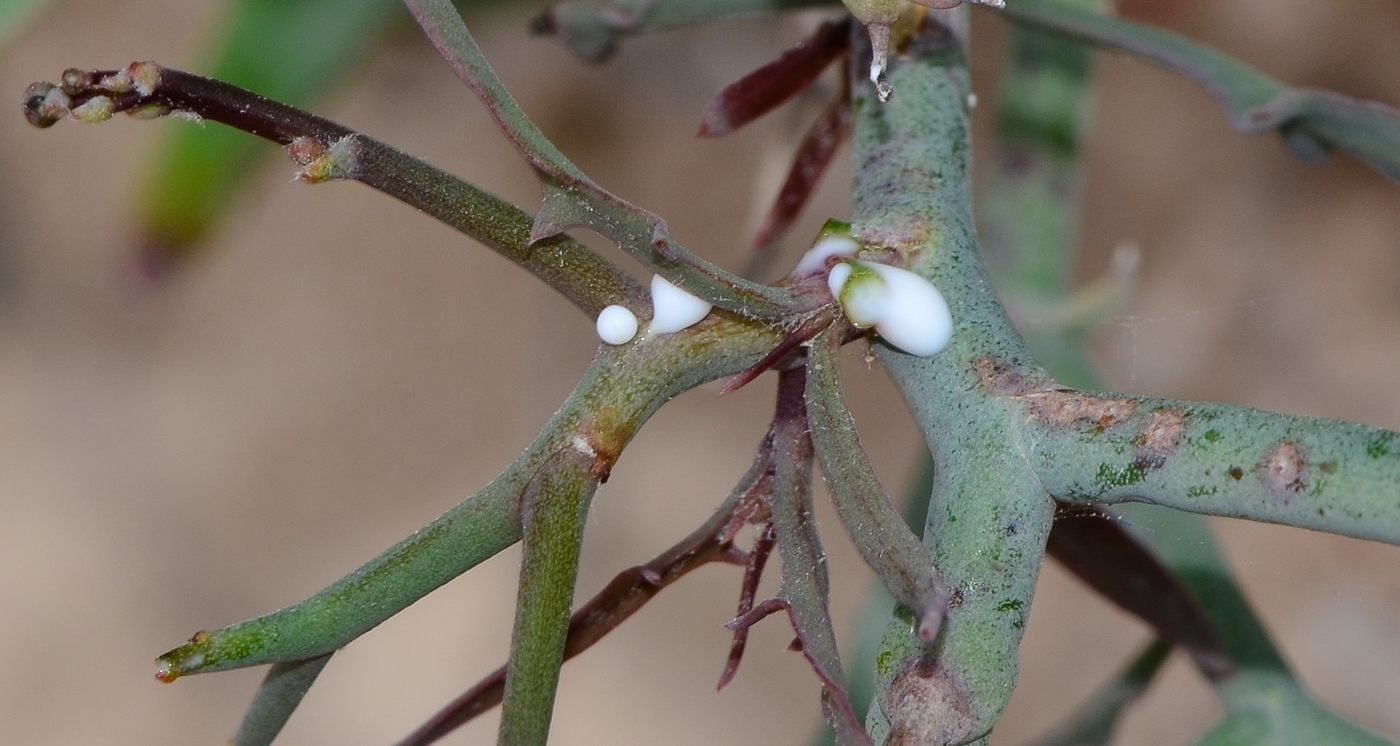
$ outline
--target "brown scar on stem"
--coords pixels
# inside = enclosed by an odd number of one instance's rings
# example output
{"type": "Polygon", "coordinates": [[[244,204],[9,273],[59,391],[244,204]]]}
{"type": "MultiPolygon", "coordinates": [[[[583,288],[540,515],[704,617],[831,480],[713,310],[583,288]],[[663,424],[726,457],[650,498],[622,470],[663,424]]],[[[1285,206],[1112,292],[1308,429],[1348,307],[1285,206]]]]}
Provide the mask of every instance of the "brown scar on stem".
{"type": "Polygon", "coordinates": [[[1061,387],[1052,379],[1040,373],[1028,373],[1023,369],[985,356],[975,362],[974,367],[981,381],[994,395],[1028,399],[1033,418],[1048,426],[1063,429],[1086,426],[1107,429],[1123,421],[1133,414],[1137,407],[1137,402],[1127,398],[1095,395],[1061,387]]]}
{"type": "Polygon", "coordinates": [[[1255,472],[1270,496],[1285,503],[1291,500],[1294,495],[1305,490],[1308,473],[1308,463],[1305,451],[1301,444],[1294,441],[1283,441],[1277,445],[1256,465],[1255,472]]]}
{"type": "Polygon", "coordinates": [[[981,735],[982,726],[972,699],[954,675],[934,658],[922,657],[907,662],[898,670],[881,696],[883,708],[892,729],[883,746],[923,746],[929,744],[967,743],[981,735]]]}
{"type": "Polygon", "coordinates": [[[1177,408],[1165,408],[1154,411],[1142,433],[1135,442],[1138,448],[1134,465],[1146,470],[1162,468],[1169,456],[1174,453],[1181,442],[1185,424],[1185,413],[1177,408]]]}
{"type": "Polygon", "coordinates": [[[909,261],[917,250],[927,245],[933,233],[932,226],[924,219],[918,219],[898,228],[878,228],[856,225],[853,230],[852,236],[863,248],[862,254],[864,258],[895,264],[885,257],[879,256],[877,252],[884,251],[894,255],[905,262],[909,261]]]}
{"type": "Polygon", "coordinates": [[[618,453],[600,446],[596,441],[577,433],[571,440],[572,448],[593,461],[589,469],[590,476],[597,478],[600,484],[606,483],[610,475],[611,470],[618,457],[618,453]]]}
{"type": "Polygon", "coordinates": [[[1020,397],[1040,393],[1045,393],[1063,389],[1047,376],[1029,374],[1023,369],[989,357],[982,357],[973,364],[980,380],[994,395],[1004,397],[1020,397]]]}

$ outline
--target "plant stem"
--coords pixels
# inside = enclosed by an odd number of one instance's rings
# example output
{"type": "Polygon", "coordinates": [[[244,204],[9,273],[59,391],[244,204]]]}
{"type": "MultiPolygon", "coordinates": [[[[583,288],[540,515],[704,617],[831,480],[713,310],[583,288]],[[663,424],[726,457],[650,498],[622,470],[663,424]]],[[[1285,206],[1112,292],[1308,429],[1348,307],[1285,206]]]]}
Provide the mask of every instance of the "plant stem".
{"type": "Polygon", "coordinates": [[[523,547],[517,608],[506,676],[498,741],[499,746],[545,746],[564,655],[585,519],[600,476],[595,470],[593,455],[571,450],[551,460],[527,491],[522,502],[523,547]]]}
{"type": "Polygon", "coordinates": [[[96,99],[110,100],[113,112],[179,111],[224,124],[291,148],[292,156],[306,168],[301,177],[312,182],[336,178],[357,180],[424,211],[486,245],[550,284],[592,318],[608,304],[624,304],[640,318],[650,318],[649,294],[638,282],[584,245],[563,235],[532,243],[530,231],[534,220],[529,214],[460,179],[342,125],[229,84],[150,63],[136,63],[122,71],[66,71],[62,91],[71,105],[53,114],[41,108],[60,89],[47,84],[32,85],[26,103],[31,123],[49,127],[74,107],[96,99]],[[140,83],[119,91],[111,90],[107,81],[123,75],[140,83]]]}
{"type": "Polygon", "coordinates": [[[967,743],[987,735],[1010,695],[1017,672],[1017,652],[1054,513],[1053,503],[1021,463],[1011,434],[1018,423],[1002,405],[978,390],[975,361],[992,352],[1032,365],[1030,354],[1010,323],[983,271],[972,225],[967,77],[962,42],[955,33],[965,11],[931,15],[887,72],[896,95],[882,105],[864,74],[866,61],[853,54],[852,88],[855,93],[855,178],[852,220],[856,237],[869,246],[894,253],[904,265],[938,285],[952,309],[955,329],[949,348],[929,358],[908,356],[878,343],[871,347],[901,389],[937,464],[924,541],[955,594],[940,642],[928,649],[912,635],[907,614],[893,620],[882,644],[881,665],[877,666],[877,696],[867,721],[878,741],[886,736],[922,743],[967,743]]]}

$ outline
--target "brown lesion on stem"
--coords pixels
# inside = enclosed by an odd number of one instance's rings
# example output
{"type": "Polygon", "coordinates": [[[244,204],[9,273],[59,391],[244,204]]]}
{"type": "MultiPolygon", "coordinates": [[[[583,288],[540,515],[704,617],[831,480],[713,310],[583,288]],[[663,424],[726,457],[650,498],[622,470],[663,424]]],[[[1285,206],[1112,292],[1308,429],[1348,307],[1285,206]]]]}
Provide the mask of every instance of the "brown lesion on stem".
{"type": "Polygon", "coordinates": [[[1185,427],[1186,415],[1179,407],[1164,407],[1153,412],[1141,435],[1134,441],[1137,448],[1134,464],[1145,471],[1163,467],[1170,456],[1175,453],[1182,440],[1185,427]]]}
{"type": "Polygon", "coordinates": [[[1278,444],[1256,465],[1255,473],[1271,497],[1286,504],[1306,489],[1309,467],[1306,451],[1301,444],[1294,441],[1283,441],[1278,444]]]}
{"type": "Polygon", "coordinates": [[[1041,424],[1055,429],[1090,428],[1105,430],[1123,422],[1133,415],[1139,404],[1132,398],[1088,393],[1059,386],[1054,380],[1039,370],[1030,371],[994,358],[983,357],[973,364],[981,383],[995,396],[1025,399],[1029,405],[1030,416],[1041,424]]]}
{"type": "Polygon", "coordinates": [[[967,743],[980,736],[984,720],[973,698],[954,674],[932,655],[907,660],[894,675],[888,687],[881,691],[882,707],[890,722],[890,732],[884,746],[918,746],[924,744],[942,744],[967,743]]]}

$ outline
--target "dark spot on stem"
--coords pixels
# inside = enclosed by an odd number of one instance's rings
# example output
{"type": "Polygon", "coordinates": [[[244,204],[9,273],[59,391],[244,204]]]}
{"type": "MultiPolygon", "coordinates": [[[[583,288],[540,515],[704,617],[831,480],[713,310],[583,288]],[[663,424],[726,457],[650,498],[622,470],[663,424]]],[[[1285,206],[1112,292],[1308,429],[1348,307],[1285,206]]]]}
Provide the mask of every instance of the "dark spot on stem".
{"type": "Polygon", "coordinates": [[[1232,466],[1228,471],[1229,476],[1233,479],[1237,481],[1241,480],[1243,476],[1243,470],[1237,466],[1232,466]]]}

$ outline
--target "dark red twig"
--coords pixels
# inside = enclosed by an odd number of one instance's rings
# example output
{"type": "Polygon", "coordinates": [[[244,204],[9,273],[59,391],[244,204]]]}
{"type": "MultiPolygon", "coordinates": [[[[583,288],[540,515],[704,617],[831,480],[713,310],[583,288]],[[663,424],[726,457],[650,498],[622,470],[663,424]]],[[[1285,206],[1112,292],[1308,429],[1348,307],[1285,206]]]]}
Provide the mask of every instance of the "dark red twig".
{"type": "Polygon", "coordinates": [[[748,556],[749,560],[741,586],[741,593],[735,619],[727,626],[733,630],[734,634],[726,664],[717,686],[721,690],[734,678],[741,663],[746,646],[750,624],[739,624],[754,608],[754,602],[765,565],[776,543],[776,535],[770,520],[760,528],[748,556]]]}
{"type": "Polygon", "coordinates": [[[786,51],[777,59],[724,88],[711,101],[704,112],[698,135],[702,137],[718,137],[732,132],[777,107],[811,84],[823,70],[844,53],[850,44],[849,18],[842,20],[823,23],[813,35],[798,46],[786,51]]]}

